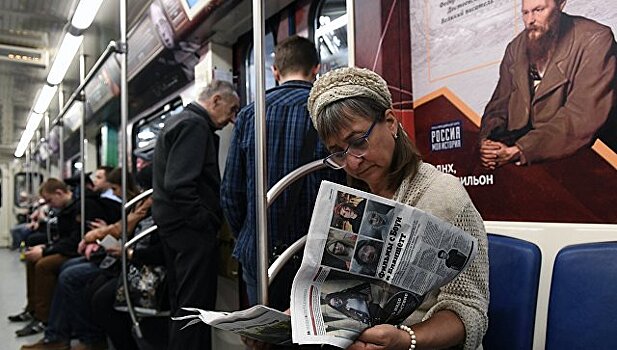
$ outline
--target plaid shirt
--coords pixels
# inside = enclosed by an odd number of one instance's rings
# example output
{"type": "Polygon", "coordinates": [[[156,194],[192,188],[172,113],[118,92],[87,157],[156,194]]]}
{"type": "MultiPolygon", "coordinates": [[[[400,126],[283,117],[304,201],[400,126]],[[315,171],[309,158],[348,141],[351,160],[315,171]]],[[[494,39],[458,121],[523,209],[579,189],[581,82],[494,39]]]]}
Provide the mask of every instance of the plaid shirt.
{"type": "MultiPolygon", "coordinates": [[[[237,239],[234,255],[242,264],[244,269],[250,269],[253,274],[256,268],[256,207],[254,115],[254,104],[250,103],[239,112],[234,129],[221,188],[221,204],[225,215],[237,239]]],[[[266,128],[268,189],[283,177],[300,166],[301,150],[307,131],[313,127],[307,108],[307,102],[312,84],[304,81],[290,81],[266,91],[266,128]]],[[[270,248],[282,244],[290,244],[307,233],[317,192],[321,181],[326,180],[343,183],[345,176],[343,171],[322,170],[312,173],[297,182],[302,186],[295,207],[290,209],[290,186],[273,202],[268,211],[270,248]],[[292,215],[289,221],[283,218],[292,215]],[[289,228],[281,227],[288,223],[289,228]]],[[[329,154],[322,142],[318,141],[310,160],[321,159],[329,154]]]]}

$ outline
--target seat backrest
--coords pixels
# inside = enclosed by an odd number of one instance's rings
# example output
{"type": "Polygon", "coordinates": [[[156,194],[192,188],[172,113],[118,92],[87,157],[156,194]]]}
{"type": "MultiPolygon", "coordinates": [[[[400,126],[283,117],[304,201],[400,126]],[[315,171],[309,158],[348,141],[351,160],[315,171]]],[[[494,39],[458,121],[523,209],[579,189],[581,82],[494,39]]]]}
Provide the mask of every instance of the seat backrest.
{"type": "Polygon", "coordinates": [[[534,332],[536,308],[541,261],[541,252],[535,244],[524,240],[492,234],[488,234],[489,251],[489,282],[490,300],[488,313],[489,323],[488,329],[483,341],[484,349],[491,350],[497,349],[502,350],[519,350],[532,349],[534,332]]]}
{"type": "Polygon", "coordinates": [[[546,349],[592,349],[596,350],[609,349],[617,349],[617,242],[605,242],[573,245],[564,248],[558,253],[554,265],[549,303],[547,330],[546,349]]]}

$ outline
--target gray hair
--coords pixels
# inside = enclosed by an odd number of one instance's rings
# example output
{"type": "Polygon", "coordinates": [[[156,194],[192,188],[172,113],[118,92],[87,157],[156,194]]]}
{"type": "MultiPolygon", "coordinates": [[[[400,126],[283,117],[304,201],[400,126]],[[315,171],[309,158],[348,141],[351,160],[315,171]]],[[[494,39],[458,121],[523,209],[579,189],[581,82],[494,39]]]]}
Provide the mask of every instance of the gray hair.
{"type": "Polygon", "coordinates": [[[198,96],[197,101],[204,102],[213,96],[217,94],[224,96],[237,96],[237,93],[234,88],[233,84],[227,81],[219,80],[212,80],[208,85],[204,87],[199,90],[197,96],[198,96]]]}

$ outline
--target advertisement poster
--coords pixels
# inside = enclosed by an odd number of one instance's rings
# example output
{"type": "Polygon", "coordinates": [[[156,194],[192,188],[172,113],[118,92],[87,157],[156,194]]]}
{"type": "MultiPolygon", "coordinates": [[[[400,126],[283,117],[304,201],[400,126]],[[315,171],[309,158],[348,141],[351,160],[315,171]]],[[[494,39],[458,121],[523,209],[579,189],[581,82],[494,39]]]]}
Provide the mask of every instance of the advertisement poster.
{"type": "Polygon", "coordinates": [[[616,224],[615,195],[617,188],[616,53],[614,35],[617,31],[617,8],[600,1],[477,0],[410,1],[411,58],[414,99],[415,140],[425,159],[443,171],[459,177],[485,220],[543,222],[616,224]],[[554,4],[547,9],[541,4],[554,4]]]}

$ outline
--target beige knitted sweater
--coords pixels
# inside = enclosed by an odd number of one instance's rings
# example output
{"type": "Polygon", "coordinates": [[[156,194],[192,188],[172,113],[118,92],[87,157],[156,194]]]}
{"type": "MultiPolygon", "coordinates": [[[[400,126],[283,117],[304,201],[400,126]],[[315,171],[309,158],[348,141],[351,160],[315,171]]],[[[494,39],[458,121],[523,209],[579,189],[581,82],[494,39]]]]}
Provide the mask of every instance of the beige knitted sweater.
{"type": "Polygon", "coordinates": [[[478,239],[478,252],[473,262],[459,276],[436,292],[429,294],[419,308],[406,320],[406,324],[414,324],[429,318],[436,312],[443,309],[451,310],[459,316],[465,326],[466,334],[464,349],[482,349],[482,341],[488,325],[488,319],[487,315],[489,295],[488,288],[488,271],[489,267],[487,245],[487,238],[482,218],[477,211],[463,186],[457,178],[439,171],[432,165],[425,163],[421,163],[418,172],[414,177],[405,179],[394,195],[393,199],[420,209],[436,216],[462,229],[478,239]]]}

